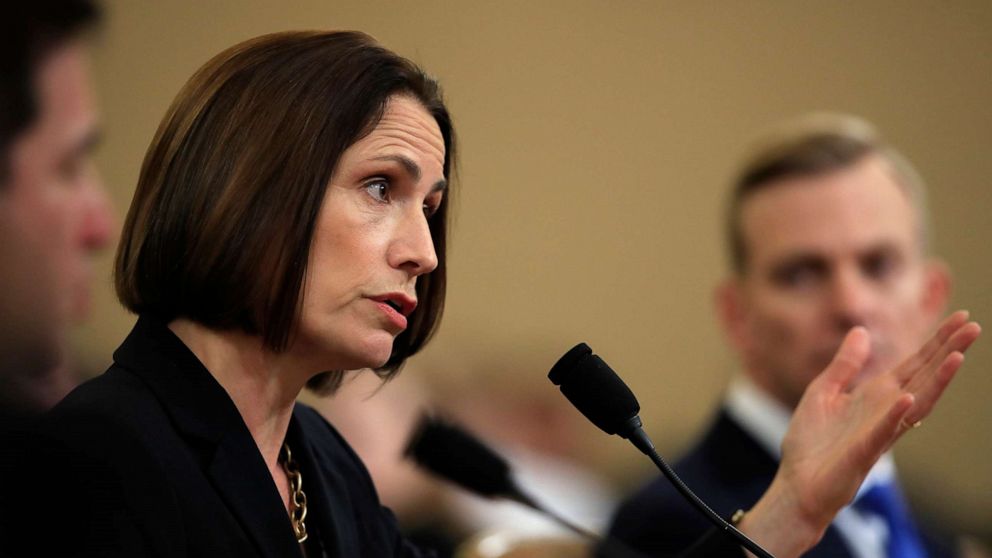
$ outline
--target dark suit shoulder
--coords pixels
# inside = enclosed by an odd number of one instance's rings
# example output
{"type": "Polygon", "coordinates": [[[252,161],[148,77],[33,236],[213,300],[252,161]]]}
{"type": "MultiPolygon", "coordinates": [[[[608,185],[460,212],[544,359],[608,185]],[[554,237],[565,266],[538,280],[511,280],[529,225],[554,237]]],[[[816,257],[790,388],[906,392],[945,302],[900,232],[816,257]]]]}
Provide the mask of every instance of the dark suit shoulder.
{"type": "MultiPolygon", "coordinates": [[[[759,498],[770,482],[777,467],[775,461],[740,429],[726,414],[721,412],[713,420],[703,435],[684,456],[674,463],[673,468],[686,485],[712,509],[724,518],[729,517],[738,509],[748,509],[759,498]]],[[[610,527],[611,535],[644,552],[654,556],[671,556],[685,551],[707,534],[711,527],[709,521],[678,492],[665,477],[656,476],[624,501],[615,514],[610,527]]]]}
{"type": "Polygon", "coordinates": [[[74,421],[90,419],[117,422],[124,426],[131,426],[135,430],[133,421],[137,420],[142,422],[160,406],[154,395],[138,377],[118,365],[112,365],[106,372],[81,384],[68,395],[46,415],[43,424],[57,424],[65,426],[74,421]]]}
{"type": "Polygon", "coordinates": [[[112,370],[80,386],[39,422],[37,436],[32,452],[32,461],[40,466],[46,479],[39,502],[59,501],[59,506],[44,506],[47,525],[58,525],[60,533],[50,550],[53,556],[181,556],[185,538],[174,491],[164,471],[166,466],[154,450],[156,442],[169,430],[164,415],[154,410],[158,405],[154,398],[136,379],[112,370]]]}
{"type": "Polygon", "coordinates": [[[63,449],[71,450],[75,455],[87,455],[92,460],[102,462],[116,469],[124,470],[141,465],[150,473],[160,468],[161,462],[180,442],[165,410],[155,396],[141,380],[123,368],[112,366],[106,373],[86,382],[74,390],[41,421],[39,428],[46,439],[57,441],[63,449]]]}

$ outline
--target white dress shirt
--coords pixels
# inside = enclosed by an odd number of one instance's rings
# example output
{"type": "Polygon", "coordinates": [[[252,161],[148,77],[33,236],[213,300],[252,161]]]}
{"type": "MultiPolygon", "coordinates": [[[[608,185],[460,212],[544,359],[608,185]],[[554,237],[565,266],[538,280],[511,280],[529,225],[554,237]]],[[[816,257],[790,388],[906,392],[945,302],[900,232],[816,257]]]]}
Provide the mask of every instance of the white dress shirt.
{"type": "MultiPolygon", "coordinates": [[[[777,460],[781,460],[781,445],[789,425],[792,411],[763,391],[745,376],[739,374],[729,385],[724,404],[729,415],[750,435],[777,460]]],[[[882,518],[859,512],[849,505],[842,508],[833,521],[833,525],[856,558],[886,558],[886,543],[888,536],[888,527],[882,518]]],[[[894,462],[890,453],[886,453],[879,460],[866,477],[855,498],[876,484],[897,480],[894,462]]]]}

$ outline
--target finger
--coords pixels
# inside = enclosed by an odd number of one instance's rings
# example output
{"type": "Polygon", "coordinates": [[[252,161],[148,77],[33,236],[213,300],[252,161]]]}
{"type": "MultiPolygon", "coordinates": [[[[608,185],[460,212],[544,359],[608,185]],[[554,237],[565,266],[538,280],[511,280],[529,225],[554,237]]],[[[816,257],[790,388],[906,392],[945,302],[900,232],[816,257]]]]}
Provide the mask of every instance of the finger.
{"type": "Polygon", "coordinates": [[[931,338],[914,354],[897,368],[895,373],[900,385],[905,385],[928,366],[941,361],[952,349],[948,349],[948,341],[967,323],[968,311],[958,311],[947,317],[931,338]]]}
{"type": "Polygon", "coordinates": [[[871,428],[863,446],[863,463],[869,469],[887,449],[901,436],[903,429],[902,425],[915,401],[914,395],[907,393],[903,393],[892,403],[888,410],[878,423],[871,428]]]}
{"type": "Polygon", "coordinates": [[[914,423],[928,416],[964,362],[964,354],[955,351],[948,355],[937,369],[936,373],[931,376],[930,380],[914,393],[916,397],[916,402],[906,418],[907,423],[914,423]]]}
{"type": "Polygon", "coordinates": [[[949,348],[953,351],[965,352],[978,338],[981,334],[982,330],[980,325],[976,322],[969,322],[955,333],[948,342],[949,348]]]}
{"type": "Polygon", "coordinates": [[[941,324],[933,336],[911,357],[897,369],[896,374],[900,384],[905,384],[927,363],[933,359],[940,349],[954,333],[967,322],[969,311],[961,310],[950,314],[941,324]]]}
{"type": "Polygon", "coordinates": [[[853,327],[845,337],[837,352],[830,363],[821,375],[822,380],[830,385],[837,391],[844,391],[851,381],[864,366],[870,353],[870,335],[864,327],[853,327]]]}
{"type": "Polygon", "coordinates": [[[906,389],[915,393],[930,381],[932,376],[932,371],[937,370],[947,358],[951,354],[955,352],[963,353],[980,337],[981,327],[975,322],[969,322],[961,327],[946,341],[932,358],[912,377],[903,385],[906,389]]]}

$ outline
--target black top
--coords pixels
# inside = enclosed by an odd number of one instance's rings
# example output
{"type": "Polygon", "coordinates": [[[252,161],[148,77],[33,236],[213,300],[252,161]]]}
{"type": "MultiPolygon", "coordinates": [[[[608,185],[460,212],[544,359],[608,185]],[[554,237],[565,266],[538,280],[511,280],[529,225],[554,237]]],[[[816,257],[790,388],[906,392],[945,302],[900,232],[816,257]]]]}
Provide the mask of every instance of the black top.
{"type": "MultiPolygon", "coordinates": [[[[280,496],[254,441],[232,400],[195,356],[161,321],[143,316],[114,355],[114,364],[102,375],[79,386],[44,419],[18,467],[4,469],[5,487],[12,488],[0,506],[7,515],[0,532],[21,548],[8,545],[2,556],[115,557],[139,558],[252,557],[290,558],[303,556],[280,496]]],[[[286,438],[299,465],[308,504],[306,553],[309,558],[374,558],[434,556],[403,540],[392,512],[381,506],[368,471],[338,432],[312,408],[296,404],[286,438]]],[[[679,556],[737,558],[744,555],[734,541],[716,529],[697,534],[697,546],[679,556]]],[[[631,556],[608,548],[599,550],[599,556],[631,556]]],[[[673,526],[656,522],[656,529],[673,530],[673,526]]]]}
{"type": "MultiPolygon", "coordinates": [[[[277,488],[249,431],[230,397],[187,347],[160,321],[143,316],[114,355],[114,363],[106,373],[80,386],[52,411],[42,426],[44,444],[29,461],[38,489],[31,488],[24,528],[34,556],[279,557],[303,556],[277,488]]],[[[299,465],[308,504],[306,553],[310,557],[414,557],[427,555],[403,540],[392,512],[381,506],[368,471],[338,432],[312,408],[296,404],[286,439],[299,465]]]]}

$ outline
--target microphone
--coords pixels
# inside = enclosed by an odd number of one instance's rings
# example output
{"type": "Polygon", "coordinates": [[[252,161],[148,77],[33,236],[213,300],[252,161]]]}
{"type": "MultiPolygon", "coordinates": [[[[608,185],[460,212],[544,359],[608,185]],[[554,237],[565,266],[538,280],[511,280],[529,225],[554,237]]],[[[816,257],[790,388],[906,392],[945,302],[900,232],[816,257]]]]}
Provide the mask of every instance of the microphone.
{"type": "Polygon", "coordinates": [[[757,556],[764,558],[774,558],[771,554],[727,522],[697,497],[660,456],[643,428],[642,422],[639,416],[640,406],[634,394],[616,373],[584,343],[580,343],[563,355],[549,372],[549,378],[572,404],[595,425],[608,434],[616,434],[631,441],[640,451],[650,457],[663,474],[683,496],[714,525],[735,537],[742,546],[757,556]]]}
{"type": "Polygon", "coordinates": [[[508,462],[470,434],[448,422],[424,414],[408,443],[404,455],[426,470],[441,478],[448,480],[476,494],[489,498],[508,498],[532,507],[535,503],[514,483],[508,462]]]}
{"type": "Polygon", "coordinates": [[[612,369],[584,343],[580,343],[564,354],[549,372],[549,378],[573,405],[595,425],[609,435],[617,434],[629,440],[643,452],[647,454],[655,447],[642,429],[642,422],[639,416],[640,406],[634,394],[612,369]]]}
{"type": "Polygon", "coordinates": [[[601,551],[608,551],[610,556],[625,558],[640,558],[640,554],[634,553],[615,540],[608,537],[604,538],[568,520],[542,505],[520,488],[513,478],[510,466],[507,461],[472,435],[453,424],[424,414],[415,430],[403,454],[432,474],[486,498],[504,498],[518,502],[548,517],[568,529],[593,542],[600,544],[601,551]]]}

